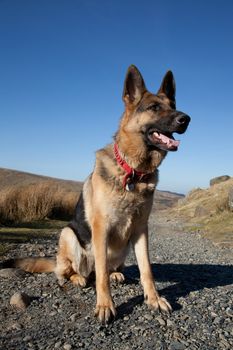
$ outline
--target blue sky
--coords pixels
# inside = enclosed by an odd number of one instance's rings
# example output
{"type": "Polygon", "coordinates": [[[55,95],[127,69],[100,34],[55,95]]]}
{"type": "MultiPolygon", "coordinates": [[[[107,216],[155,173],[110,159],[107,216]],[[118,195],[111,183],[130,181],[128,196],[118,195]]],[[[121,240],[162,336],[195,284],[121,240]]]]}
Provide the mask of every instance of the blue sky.
{"type": "Polygon", "coordinates": [[[123,83],[127,67],[134,63],[140,70],[150,91],[156,92],[166,71],[171,68],[175,76],[177,87],[177,108],[187,113],[193,118],[187,134],[177,137],[182,141],[178,152],[169,154],[160,169],[160,189],[182,192],[186,192],[195,187],[207,187],[211,177],[226,174],[233,175],[232,147],[233,117],[233,0],[169,0],[165,1],[133,0],[104,1],[64,0],[0,0],[0,167],[20,170],[67,179],[82,180],[92,171],[95,151],[111,141],[112,136],[118,127],[119,119],[123,111],[123,104],[121,99],[123,83]]]}

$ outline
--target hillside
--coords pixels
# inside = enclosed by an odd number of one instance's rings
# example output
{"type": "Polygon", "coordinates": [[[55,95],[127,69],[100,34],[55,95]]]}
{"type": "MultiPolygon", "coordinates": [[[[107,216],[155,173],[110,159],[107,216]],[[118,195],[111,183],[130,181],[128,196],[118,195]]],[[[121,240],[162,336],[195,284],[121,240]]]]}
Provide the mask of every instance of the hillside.
{"type": "Polygon", "coordinates": [[[21,186],[34,185],[40,183],[48,182],[52,182],[61,186],[69,191],[73,190],[76,191],[80,192],[82,188],[82,182],[77,181],[65,180],[55,178],[46,176],[38,175],[20,171],[7,169],[3,168],[0,168],[0,191],[1,191],[6,188],[8,188],[14,186],[21,186]]]}
{"type": "Polygon", "coordinates": [[[183,199],[182,199],[169,211],[169,215],[176,217],[181,217],[193,231],[199,231],[203,232],[205,236],[213,240],[216,244],[227,245],[233,245],[233,181],[233,177],[228,180],[214,185],[206,189],[202,189],[198,188],[193,190],[183,199]]]}
{"type": "Polygon", "coordinates": [[[5,225],[42,220],[46,218],[62,220],[69,220],[73,214],[76,203],[82,189],[82,182],[65,180],[22,172],[14,170],[4,169],[0,168],[0,223],[5,225]]]}
{"type": "MultiPolygon", "coordinates": [[[[78,198],[82,189],[82,182],[65,180],[22,172],[14,170],[0,168],[0,224],[28,222],[38,220],[42,220],[46,218],[62,220],[61,219],[67,220],[71,218],[78,198]]],[[[156,191],[154,198],[154,209],[160,210],[172,207],[183,196],[178,194],[164,191],[156,191]]]]}
{"type": "Polygon", "coordinates": [[[184,198],[184,195],[182,194],[175,193],[168,191],[155,190],[154,201],[154,206],[152,212],[156,210],[164,210],[172,207],[177,204],[177,202],[183,198],[184,198]]]}

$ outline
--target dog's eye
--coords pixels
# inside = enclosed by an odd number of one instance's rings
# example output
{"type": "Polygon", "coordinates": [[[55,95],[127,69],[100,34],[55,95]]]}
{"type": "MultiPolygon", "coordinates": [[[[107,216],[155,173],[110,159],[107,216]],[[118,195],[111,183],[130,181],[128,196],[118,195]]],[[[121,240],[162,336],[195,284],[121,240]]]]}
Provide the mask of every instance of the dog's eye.
{"type": "Polygon", "coordinates": [[[160,106],[157,102],[157,104],[150,105],[148,108],[149,110],[156,111],[156,112],[160,110],[160,106]]]}

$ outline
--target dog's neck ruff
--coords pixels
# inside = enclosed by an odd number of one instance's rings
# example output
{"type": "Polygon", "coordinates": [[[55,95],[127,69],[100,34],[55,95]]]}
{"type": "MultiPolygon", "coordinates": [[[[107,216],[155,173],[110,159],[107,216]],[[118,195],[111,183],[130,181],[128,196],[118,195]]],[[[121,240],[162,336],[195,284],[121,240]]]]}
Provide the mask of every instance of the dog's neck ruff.
{"type": "Polygon", "coordinates": [[[126,173],[123,180],[123,188],[128,191],[132,191],[134,188],[135,183],[140,181],[146,177],[152,174],[153,173],[147,173],[135,170],[134,168],[130,167],[130,165],[121,157],[117,143],[115,143],[114,146],[114,154],[118,164],[123,168],[126,173]]]}

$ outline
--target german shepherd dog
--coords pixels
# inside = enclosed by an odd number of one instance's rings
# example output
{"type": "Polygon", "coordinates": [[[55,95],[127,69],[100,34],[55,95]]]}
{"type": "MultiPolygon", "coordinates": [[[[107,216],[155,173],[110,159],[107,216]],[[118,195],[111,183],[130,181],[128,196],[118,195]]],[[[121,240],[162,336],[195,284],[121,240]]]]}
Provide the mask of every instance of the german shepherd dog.
{"type": "Polygon", "coordinates": [[[125,104],[125,110],[113,143],[96,152],[96,161],[93,173],[89,176],[84,184],[83,190],[76,207],[75,217],[71,223],[61,231],[55,272],[60,282],[65,278],[69,278],[73,283],[84,287],[91,272],[95,271],[97,299],[95,314],[102,323],[108,322],[116,312],[110,289],[110,280],[122,282],[125,278],[121,271],[131,243],[137,259],[146,303],[154,308],[170,312],[172,308],[165,298],[159,296],[155,286],[149,259],[148,246],[148,220],[153,201],[153,194],[158,181],[158,168],[168,151],[176,151],[179,144],[172,136],[174,132],[181,134],[185,132],[191,118],[182,112],[176,110],[175,99],[175,83],[172,72],[168,71],[157,94],[155,95],[147,91],[143,78],[138,69],[133,65],[128,68],[125,80],[123,94],[123,100],[125,104]]]}
{"type": "Polygon", "coordinates": [[[96,160],[93,172],[84,183],[83,190],[77,204],[74,219],[62,230],[59,241],[59,248],[55,264],[50,264],[47,271],[54,270],[60,284],[64,283],[64,279],[69,279],[76,285],[84,287],[91,273],[95,271],[97,300],[95,314],[101,323],[109,322],[116,312],[110,289],[110,280],[121,282],[125,280],[122,271],[130,245],[133,245],[140,272],[140,278],[144,291],[145,302],[151,307],[166,312],[171,312],[171,306],[164,297],[160,297],[156,289],[149,259],[148,244],[148,221],[153,201],[153,194],[158,181],[158,168],[168,151],[177,151],[180,142],[174,139],[173,133],[181,134],[185,132],[190,121],[190,117],[184,113],[176,110],[175,95],[175,81],[171,71],[167,72],[157,93],[153,94],[147,90],[142,76],[137,68],[132,65],[128,69],[125,80],[123,94],[125,108],[118,130],[115,135],[113,143],[96,152],[96,160]]]}

